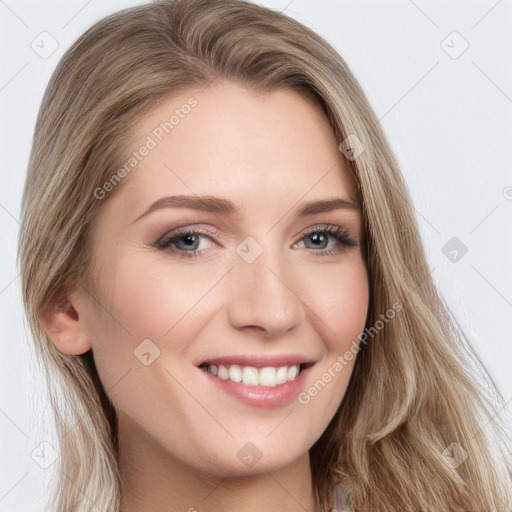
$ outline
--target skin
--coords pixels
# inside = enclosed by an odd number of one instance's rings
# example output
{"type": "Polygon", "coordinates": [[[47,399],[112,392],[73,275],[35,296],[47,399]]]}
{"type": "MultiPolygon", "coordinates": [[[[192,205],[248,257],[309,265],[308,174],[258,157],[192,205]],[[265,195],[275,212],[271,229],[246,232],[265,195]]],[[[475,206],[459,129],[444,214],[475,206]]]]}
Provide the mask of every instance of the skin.
{"type": "Polygon", "coordinates": [[[326,224],[344,227],[353,241],[361,243],[362,223],[360,210],[347,208],[300,217],[294,213],[304,202],[337,197],[357,201],[355,182],[321,107],[294,91],[282,89],[263,93],[229,82],[217,82],[206,89],[192,89],[184,94],[164,100],[135,125],[130,150],[140,148],[154,129],[193,95],[199,103],[136,167],[119,188],[105,200],[94,231],[93,254],[95,290],[79,288],[67,296],[71,305],[45,318],[45,326],[60,351],[76,354],[92,349],[100,378],[118,412],[123,512],[150,511],[315,511],[308,451],[323,432],[342,401],[356,359],[352,359],[307,405],[295,400],[288,406],[270,410],[251,407],[205,384],[196,366],[204,358],[234,354],[271,354],[298,353],[315,360],[304,390],[321,378],[364,329],[369,300],[368,277],[359,245],[344,247],[330,232],[317,245],[304,230],[317,226],[320,234],[326,224]],[[240,217],[182,208],[161,208],[135,221],[158,198],[176,194],[216,196],[229,199],[243,209],[240,217]],[[188,247],[183,239],[172,248],[158,249],[153,244],[159,237],[181,226],[195,227],[206,233],[188,247]],[[133,354],[143,339],[150,339],[161,353],[148,367],[133,354]],[[264,249],[252,263],[247,263],[235,249],[249,235],[264,249]],[[249,442],[262,454],[257,463],[249,467],[236,454],[249,442]],[[202,254],[187,258],[186,251],[195,250],[202,254]]]}

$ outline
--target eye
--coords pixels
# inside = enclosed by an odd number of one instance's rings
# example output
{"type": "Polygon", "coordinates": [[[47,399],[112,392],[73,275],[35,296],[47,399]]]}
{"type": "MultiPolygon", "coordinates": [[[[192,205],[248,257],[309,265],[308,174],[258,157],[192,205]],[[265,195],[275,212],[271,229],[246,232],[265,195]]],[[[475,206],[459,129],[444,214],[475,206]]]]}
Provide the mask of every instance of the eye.
{"type": "Polygon", "coordinates": [[[180,228],[170,233],[164,235],[152,244],[156,248],[161,250],[170,249],[174,252],[179,253],[184,253],[183,256],[193,256],[201,254],[205,247],[199,249],[201,239],[207,239],[212,240],[211,236],[196,228],[180,228]]]}
{"type": "Polygon", "coordinates": [[[314,249],[314,252],[320,255],[333,255],[338,254],[349,248],[357,246],[359,244],[350,237],[346,229],[338,225],[324,225],[311,228],[305,233],[300,241],[304,240],[307,249],[314,249]],[[329,246],[329,239],[331,239],[334,243],[329,246]]]}

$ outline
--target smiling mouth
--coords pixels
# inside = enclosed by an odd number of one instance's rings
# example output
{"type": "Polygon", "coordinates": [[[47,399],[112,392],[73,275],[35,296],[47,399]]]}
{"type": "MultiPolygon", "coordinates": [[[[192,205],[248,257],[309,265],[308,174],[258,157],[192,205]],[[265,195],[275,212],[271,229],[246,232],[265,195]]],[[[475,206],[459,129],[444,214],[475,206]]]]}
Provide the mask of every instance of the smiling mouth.
{"type": "Polygon", "coordinates": [[[271,366],[259,368],[253,366],[231,365],[215,365],[204,363],[199,367],[220,379],[244,384],[250,386],[254,386],[275,387],[295,380],[303,370],[312,365],[312,363],[295,364],[287,366],[273,367],[271,366]]]}

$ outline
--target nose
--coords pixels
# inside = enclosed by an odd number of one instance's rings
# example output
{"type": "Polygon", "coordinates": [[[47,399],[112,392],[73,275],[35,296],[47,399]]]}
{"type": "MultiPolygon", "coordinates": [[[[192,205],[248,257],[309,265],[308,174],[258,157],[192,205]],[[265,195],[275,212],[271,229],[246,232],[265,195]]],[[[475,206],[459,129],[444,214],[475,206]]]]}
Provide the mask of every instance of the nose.
{"type": "Polygon", "coordinates": [[[272,252],[266,249],[250,264],[241,258],[236,259],[235,267],[231,273],[232,285],[228,308],[229,319],[233,327],[239,329],[256,329],[264,331],[268,337],[275,337],[282,336],[305,320],[305,305],[299,291],[299,281],[292,266],[285,266],[281,256],[276,251],[272,252]]]}

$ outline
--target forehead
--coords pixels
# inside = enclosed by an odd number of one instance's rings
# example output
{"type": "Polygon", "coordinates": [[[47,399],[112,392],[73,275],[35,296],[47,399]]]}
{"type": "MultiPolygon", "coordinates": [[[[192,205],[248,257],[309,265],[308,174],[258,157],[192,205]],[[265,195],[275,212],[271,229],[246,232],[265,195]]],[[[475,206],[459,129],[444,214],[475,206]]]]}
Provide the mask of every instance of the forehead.
{"type": "Polygon", "coordinates": [[[294,90],[281,88],[262,92],[230,82],[218,82],[206,88],[196,88],[165,99],[134,125],[126,157],[135,161],[121,195],[136,209],[166,194],[199,194],[229,197],[243,207],[245,203],[277,210],[280,202],[337,195],[357,200],[354,179],[346,161],[338,149],[338,143],[320,105],[312,99],[294,90]]]}

